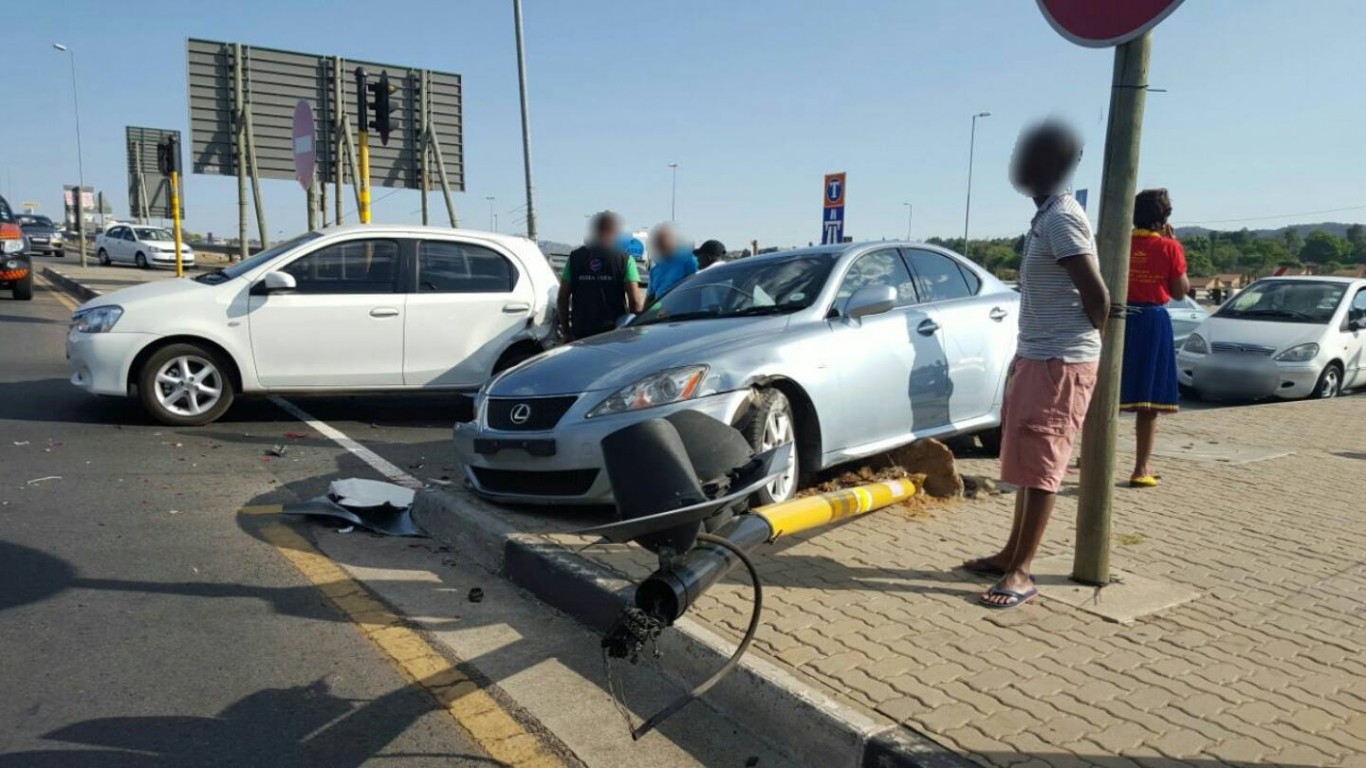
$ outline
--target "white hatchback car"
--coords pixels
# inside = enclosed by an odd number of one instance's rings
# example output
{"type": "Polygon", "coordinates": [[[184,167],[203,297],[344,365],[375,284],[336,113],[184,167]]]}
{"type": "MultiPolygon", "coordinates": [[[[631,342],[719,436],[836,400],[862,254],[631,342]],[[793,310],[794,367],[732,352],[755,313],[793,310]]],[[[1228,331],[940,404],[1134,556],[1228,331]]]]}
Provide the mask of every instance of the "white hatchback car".
{"type": "Polygon", "coordinates": [[[117,291],[86,302],[73,315],[67,341],[73,384],[98,395],[137,395],[156,420],[173,425],[202,425],[220,417],[238,394],[293,392],[341,392],[478,389],[491,375],[537,354],[552,337],[556,277],[535,243],[519,237],[433,227],[350,225],[304,234],[231,266],[188,279],[161,280],[117,291]]]}
{"type": "Polygon", "coordinates": [[[1239,293],[1190,334],[1177,355],[1178,381],[1186,392],[1208,397],[1254,398],[1332,398],[1349,388],[1366,386],[1366,279],[1304,276],[1261,279],[1239,293]]]}
{"type": "MultiPolygon", "coordinates": [[[[133,264],[144,269],[155,266],[175,268],[176,258],[174,236],[171,231],[162,227],[126,224],[113,224],[96,237],[96,254],[100,263],[106,266],[117,263],[133,264]]],[[[182,242],[181,259],[184,267],[193,267],[195,263],[195,254],[189,246],[182,242]]]]}

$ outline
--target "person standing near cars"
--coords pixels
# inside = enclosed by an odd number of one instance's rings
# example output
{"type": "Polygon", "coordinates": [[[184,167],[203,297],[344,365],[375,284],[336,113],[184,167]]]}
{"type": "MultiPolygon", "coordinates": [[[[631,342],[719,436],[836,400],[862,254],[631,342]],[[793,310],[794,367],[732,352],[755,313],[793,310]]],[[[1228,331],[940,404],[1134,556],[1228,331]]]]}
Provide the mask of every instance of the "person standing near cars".
{"type": "Polygon", "coordinates": [[[1190,288],[1183,246],[1173,237],[1168,221],[1173,209],[1167,189],[1149,189],[1139,193],[1135,200],[1126,317],[1125,344],[1121,384],[1120,411],[1136,413],[1136,459],[1129,483],[1131,487],[1156,487],[1160,481],[1149,465],[1153,450],[1158,414],[1174,413],[1180,408],[1172,322],[1165,306],[1171,299],[1184,299],[1190,288]]]}
{"type": "Polygon", "coordinates": [[[698,260],[691,251],[680,246],[680,239],[672,224],[665,222],[656,226],[650,236],[650,251],[656,258],[649,271],[649,282],[645,303],[645,307],[650,305],[677,284],[698,271],[698,260]]]}
{"type": "Polygon", "coordinates": [[[697,259],[700,270],[704,270],[719,263],[723,263],[726,252],[725,246],[718,240],[712,239],[706,241],[693,252],[697,259]]]}
{"type": "Polygon", "coordinates": [[[557,325],[566,341],[583,339],[614,329],[619,319],[629,313],[638,313],[642,310],[637,263],[620,247],[621,222],[617,215],[607,210],[592,216],[588,243],[571,252],[562,271],[557,304],[557,325]]]}
{"type": "Polygon", "coordinates": [[[1101,334],[1109,309],[1109,295],[1098,270],[1095,242],[1085,212],[1065,187],[1083,152],[1079,135],[1060,122],[1048,121],[1023,132],[1012,159],[1011,178],[1015,188],[1032,198],[1037,208],[1026,237],[1020,272],[1018,351],[1008,373],[1002,416],[1001,479],[1018,487],[1012,528],[1006,545],[995,555],[965,562],[962,567],[975,573],[1000,577],[978,600],[993,609],[1015,608],[1038,596],[1030,571],[1066,471],[1075,435],[1082,425],[1094,389],[1101,347],[1101,334]]]}

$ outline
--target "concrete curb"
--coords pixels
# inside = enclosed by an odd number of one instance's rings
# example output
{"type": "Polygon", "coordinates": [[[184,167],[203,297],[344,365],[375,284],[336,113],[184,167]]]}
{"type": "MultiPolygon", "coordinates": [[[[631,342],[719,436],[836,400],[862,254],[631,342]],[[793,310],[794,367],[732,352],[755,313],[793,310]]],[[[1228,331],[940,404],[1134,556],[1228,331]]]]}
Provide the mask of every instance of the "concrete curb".
{"type": "Polygon", "coordinates": [[[88,301],[101,295],[101,292],[89,287],[49,266],[43,266],[42,277],[64,292],[83,302],[88,301]]]}
{"type": "MultiPolygon", "coordinates": [[[[965,768],[975,764],[922,735],[878,715],[838,700],[791,672],[751,653],[732,674],[706,695],[714,708],[743,721],[751,730],[811,765],[847,768],[965,768]]],[[[413,511],[416,521],[435,537],[535,595],[539,599],[594,629],[606,630],[632,596],[633,585],[592,562],[542,536],[517,532],[482,501],[437,488],[418,493],[413,511]]],[[[660,665],[666,675],[686,688],[712,674],[733,651],[733,643],[686,617],[659,638],[660,665]]]]}

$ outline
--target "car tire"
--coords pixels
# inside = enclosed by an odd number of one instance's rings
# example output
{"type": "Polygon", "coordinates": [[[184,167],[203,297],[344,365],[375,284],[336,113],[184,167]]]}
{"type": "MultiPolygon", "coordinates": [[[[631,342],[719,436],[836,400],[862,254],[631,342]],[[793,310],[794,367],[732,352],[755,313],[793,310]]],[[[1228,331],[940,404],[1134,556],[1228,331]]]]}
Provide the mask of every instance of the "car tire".
{"type": "Polygon", "coordinates": [[[1327,365],[1316,383],[1315,388],[1311,397],[1318,399],[1329,399],[1334,398],[1341,394],[1343,375],[1341,366],[1335,362],[1327,365]]]}
{"type": "Polygon", "coordinates": [[[983,450],[991,456],[1000,456],[1002,437],[1002,429],[1000,426],[978,433],[977,438],[983,450]]]}
{"type": "Polygon", "coordinates": [[[495,375],[515,366],[539,354],[541,350],[536,347],[525,345],[518,345],[510,348],[504,352],[494,365],[491,373],[495,375]]]}
{"type": "Polygon", "coordinates": [[[756,452],[762,452],[787,442],[794,442],[792,463],[787,474],[755,493],[752,501],[755,507],[790,500],[802,486],[801,462],[795,446],[797,426],[793,409],[787,396],[779,389],[761,389],[756,391],[754,403],[735,426],[756,452]]]}
{"type": "Polygon", "coordinates": [[[1199,401],[1203,399],[1199,391],[1195,388],[1191,386],[1183,384],[1178,384],[1179,398],[1194,401],[1199,401]]]}
{"type": "Polygon", "coordinates": [[[215,352],[193,343],[170,344],[152,354],[143,364],[137,375],[138,395],[144,407],[156,421],[172,426],[199,426],[213,422],[227,411],[234,399],[234,389],[228,366],[215,352]],[[187,370],[196,384],[204,384],[204,388],[188,388],[178,384],[176,380],[183,380],[187,370]],[[205,396],[215,388],[218,394],[216,398],[205,396]]]}
{"type": "Polygon", "coordinates": [[[26,276],[13,284],[12,291],[13,298],[16,300],[25,301],[31,300],[33,296],[33,274],[31,268],[26,276]]]}
{"type": "Polygon", "coordinates": [[[97,259],[102,266],[111,266],[111,261],[106,249],[100,248],[97,254],[97,259]]]}
{"type": "Polygon", "coordinates": [[[143,269],[148,269],[148,262],[145,255],[140,252],[135,255],[135,263],[138,268],[143,269]]]}

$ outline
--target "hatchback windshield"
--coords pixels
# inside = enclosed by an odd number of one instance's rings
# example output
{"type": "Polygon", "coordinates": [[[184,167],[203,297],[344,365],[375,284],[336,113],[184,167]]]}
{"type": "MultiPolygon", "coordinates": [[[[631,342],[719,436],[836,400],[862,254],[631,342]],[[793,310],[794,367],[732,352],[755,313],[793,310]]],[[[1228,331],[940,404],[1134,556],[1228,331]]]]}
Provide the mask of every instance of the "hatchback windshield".
{"type": "Polygon", "coordinates": [[[1299,280],[1268,280],[1256,282],[1227,303],[1216,313],[1216,317],[1267,321],[1324,324],[1330,321],[1346,290],[1346,284],[1321,281],[1299,280]]]}
{"type": "Polygon", "coordinates": [[[174,239],[172,233],[168,230],[162,228],[152,227],[136,227],[135,230],[137,239],[141,241],[170,241],[174,239]]]}
{"type": "Polygon", "coordinates": [[[638,325],[704,318],[733,317],[794,312],[810,306],[820,294],[835,261],[835,254],[819,253],[788,258],[743,260],[705,270],[690,278],[646,309],[631,325],[638,325]]]}
{"type": "Polygon", "coordinates": [[[320,232],[307,232],[262,251],[232,266],[216,269],[211,272],[193,278],[197,281],[210,284],[217,284],[236,277],[249,271],[273,259],[278,256],[299,246],[321,237],[320,232]]]}

